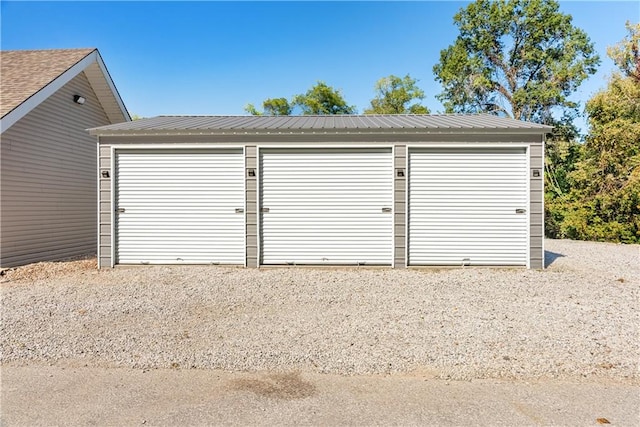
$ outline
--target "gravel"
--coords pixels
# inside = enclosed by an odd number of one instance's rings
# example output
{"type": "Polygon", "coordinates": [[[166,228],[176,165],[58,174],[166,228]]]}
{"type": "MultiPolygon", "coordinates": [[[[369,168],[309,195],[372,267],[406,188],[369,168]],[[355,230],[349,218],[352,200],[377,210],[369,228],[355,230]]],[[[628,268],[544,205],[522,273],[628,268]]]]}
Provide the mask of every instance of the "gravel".
{"type": "Polygon", "coordinates": [[[298,370],[349,375],[412,372],[450,379],[501,378],[583,378],[640,379],[640,246],[558,240],[546,240],[547,270],[461,268],[457,269],[291,268],[249,269],[208,266],[150,266],[95,270],[94,262],[45,263],[4,272],[0,287],[2,298],[2,323],[0,329],[0,362],[14,364],[45,363],[78,366],[223,369],[233,371],[298,370]]]}

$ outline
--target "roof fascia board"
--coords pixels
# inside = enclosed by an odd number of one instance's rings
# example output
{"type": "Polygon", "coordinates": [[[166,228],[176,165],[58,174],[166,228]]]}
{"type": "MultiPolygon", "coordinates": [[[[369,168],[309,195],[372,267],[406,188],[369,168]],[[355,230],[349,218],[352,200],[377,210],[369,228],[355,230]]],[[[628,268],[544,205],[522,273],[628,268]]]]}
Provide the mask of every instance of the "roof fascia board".
{"type": "Polygon", "coordinates": [[[93,53],[96,53],[97,62],[105,78],[110,89],[114,96],[118,105],[121,110],[126,121],[131,121],[131,117],[128,112],[120,95],[114,83],[98,50],[93,53]]]}
{"type": "Polygon", "coordinates": [[[92,63],[96,61],[97,55],[97,50],[94,50],[66,71],[56,78],[43,88],[30,97],[13,110],[0,119],[0,133],[5,131],[52,95],[63,86],[79,74],[92,63]]]}

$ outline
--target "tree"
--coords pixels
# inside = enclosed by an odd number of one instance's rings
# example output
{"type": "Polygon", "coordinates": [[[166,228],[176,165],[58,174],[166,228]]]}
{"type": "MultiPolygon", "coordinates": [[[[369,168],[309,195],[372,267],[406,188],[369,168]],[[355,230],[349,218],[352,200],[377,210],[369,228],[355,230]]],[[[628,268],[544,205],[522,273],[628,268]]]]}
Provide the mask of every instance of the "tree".
{"type": "Polygon", "coordinates": [[[294,95],[290,101],[283,97],[266,99],[263,103],[263,112],[258,111],[253,104],[249,104],[245,107],[245,111],[253,115],[269,115],[278,116],[291,115],[296,108],[300,109],[304,115],[323,115],[346,114],[353,114],[357,111],[354,106],[349,106],[342,96],[339,90],[334,89],[323,82],[319,81],[304,94],[294,95]]]}
{"type": "Polygon", "coordinates": [[[418,103],[410,104],[414,100],[422,100],[425,96],[424,92],[417,85],[417,80],[412,78],[408,74],[403,78],[392,75],[378,80],[375,85],[376,97],[371,102],[371,108],[365,110],[364,114],[429,114],[428,108],[418,103]]]}
{"type": "Polygon", "coordinates": [[[550,211],[557,236],[589,240],[609,240],[623,242],[640,242],[640,24],[627,24],[629,35],[618,45],[607,51],[620,70],[611,76],[606,88],[598,92],[587,102],[586,109],[588,116],[589,132],[574,170],[567,174],[571,191],[550,202],[550,211]]]}
{"type": "Polygon", "coordinates": [[[326,115],[349,114],[353,114],[357,111],[354,106],[349,106],[342,96],[339,90],[337,90],[327,85],[323,81],[318,81],[314,86],[309,89],[306,93],[294,96],[292,104],[301,108],[303,115],[326,115]]]}
{"type": "Polygon", "coordinates": [[[582,152],[582,144],[578,143],[579,137],[579,132],[573,122],[575,116],[575,112],[566,112],[560,120],[553,119],[549,124],[554,127],[554,133],[545,141],[545,192],[553,198],[568,193],[571,188],[571,184],[568,178],[569,174],[575,170],[577,161],[581,158],[582,152]]]}
{"type": "Polygon", "coordinates": [[[477,0],[458,12],[454,17],[454,22],[460,31],[455,43],[440,52],[440,62],[433,67],[436,78],[443,86],[443,91],[438,97],[444,104],[447,112],[471,113],[486,112],[503,115],[517,119],[549,123],[555,110],[574,109],[578,106],[568,98],[588,76],[595,73],[599,60],[592,44],[585,32],[573,26],[571,16],[559,12],[559,3],[554,0],[477,0]]]}
{"type": "Polygon", "coordinates": [[[245,111],[253,115],[285,116],[292,114],[293,107],[286,98],[268,98],[263,103],[263,112],[258,111],[253,104],[249,104],[245,107],[245,111]]]}
{"type": "Polygon", "coordinates": [[[617,45],[609,48],[607,50],[608,55],[620,69],[625,76],[633,78],[636,82],[640,82],[640,34],[639,24],[632,25],[628,20],[625,26],[626,26],[629,35],[617,45]]]}

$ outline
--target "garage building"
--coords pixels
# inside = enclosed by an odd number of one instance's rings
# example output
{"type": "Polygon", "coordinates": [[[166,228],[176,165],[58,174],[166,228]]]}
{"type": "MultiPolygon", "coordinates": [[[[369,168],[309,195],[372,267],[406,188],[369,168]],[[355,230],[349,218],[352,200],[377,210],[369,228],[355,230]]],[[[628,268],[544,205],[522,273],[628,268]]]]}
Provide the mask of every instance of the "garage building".
{"type": "Polygon", "coordinates": [[[215,264],[253,267],[273,265],[377,265],[395,267],[418,266],[517,266],[543,269],[543,140],[552,127],[488,115],[368,115],[358,116],[163,116],[91,129],[99,144],[99,267],[112,267],[119,264],[215,264]]]}

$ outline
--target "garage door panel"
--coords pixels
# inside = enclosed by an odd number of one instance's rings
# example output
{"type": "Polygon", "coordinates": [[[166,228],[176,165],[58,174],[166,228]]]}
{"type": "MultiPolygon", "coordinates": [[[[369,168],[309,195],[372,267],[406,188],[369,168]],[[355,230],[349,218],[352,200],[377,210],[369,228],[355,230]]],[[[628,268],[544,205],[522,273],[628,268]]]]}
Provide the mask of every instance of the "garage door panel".
{"type": "Polygon", "coordinates": [[[357,150],[329,149],[300,149],[296,150],[262,150],[260,158],[261,207],[268,208],[268,212],[261,212],[261,263],[266,264],[356,264],[361,263],[390,265],[392,258],[393,214],[382,209],[392,207],[393,194],[391,149],[357,150]]]}
{"type": "Polygon", "coordinates": [[[118,152],[116,158],[116,207],[125,210],[116,217],[116,261],[121,264],[244,264],[244,158],[242,150],[132,150],[118,152]]]}
{"type": "Polygon", "coordinates": [[[527,207],[527,177],[526,150],[522,148],[439,148],[414,150],[409,151],[409,265],[526,265],[527,245],[527,215],[516,211],[527,207]]]}

